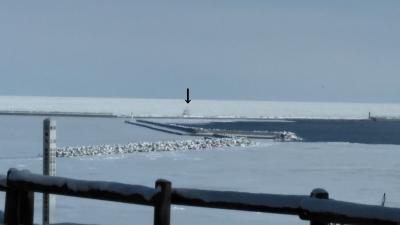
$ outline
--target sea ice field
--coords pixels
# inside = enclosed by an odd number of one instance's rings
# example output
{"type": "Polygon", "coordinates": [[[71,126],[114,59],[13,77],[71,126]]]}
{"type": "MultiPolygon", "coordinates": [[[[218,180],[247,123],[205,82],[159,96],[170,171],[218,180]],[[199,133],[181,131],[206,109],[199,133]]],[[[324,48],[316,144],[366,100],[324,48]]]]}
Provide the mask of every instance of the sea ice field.
{"type": "Polygon", "coordinates": [[[223,100],[200,100],[194,99],[188,104],[182,99],[141,99],[119,98],[57,97],[25,96],[0,96],[0,111],[30,111],[53,112],[75,112],[98,113],[111,113],[116,115],[133,116],[157,116],[166,117],[170,116],[174,117],[183,115],[195,117],[240,118],[302,118],[361,119],[367,118],[370,111],[374,116],[396,117],[400,117],[400,104],[380,103],[345,103],[335,102],[331,103],[319,102],[289,102],[267,101],[245,101],[223,100]]]}
{"type": "MultiPolygon", "coordinates": [[[[383,144],[359,144],[343,142],[281,142],[253,140],[251,145],[244,147],[239,146],[196,150],[197,151],[137,152],[126,154],[64,158],[57,158],[57,175],[66,177],[120,182],[153,186],[156,179],[163,178],[170,180],[175,187],[180,187],[265,193],[288,194],[309,194],[313,188],[322,187],[329,191],[330,197],[335,199],[375,205],[380,204],[383,193],[387,196],[387,206],[400,207],[400,146],[383,144]]],[[[193,137],[177,136],[125,124],[122,119],[112,118],[69,118],[57,117],[57,143],[58,147],[107,144],[126,144],[130,142],[184,140],[193,139],[193,137]]],[[[38,173],[42,173],[42,127],[43,117],[0,116],[0,173],[5,174],[9,168],[27,169],[38,173]]],[[[55,219],[57,223],[102,224],[153,224],[153,209],[150,207],[57,196],[56,201],[55,219]]],[[[284,225],[309,224],[295,216],[291,216],[178,206],[173,206],[171,224],[178,224],[280,224],[284,225]]],[[[41,224],[41,194],[35,194],[35,223],[41,224]]],[[[0,193],[0,202],[4,202],[4,193],[0,193]]]]}

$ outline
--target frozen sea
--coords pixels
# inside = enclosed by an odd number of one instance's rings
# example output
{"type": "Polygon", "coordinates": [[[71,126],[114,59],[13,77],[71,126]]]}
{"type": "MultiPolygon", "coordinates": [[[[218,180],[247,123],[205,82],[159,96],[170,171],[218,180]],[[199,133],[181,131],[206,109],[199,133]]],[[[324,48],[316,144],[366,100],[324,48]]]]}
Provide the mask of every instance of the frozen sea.
{"type": "Polygon", "coordinates": [[[353,143],[376,144],[393,144],[400,145],[400,120],[389,120],[375,121],[368,119],[362,119],[352,120],[348,119],[344,120],[333,119],[292,119],[288,120],[244,121],[235,121],[225,122],[221,121],[217,122],[201,123],[189,124],[192,126],[210,129],[239,130],[254,131],[254,130],[269,131],[288,131],[293,132],[300,137],[306,142],[346,142],[353,143]]]}
{"type": "MultiPolygon", "coordinates": [[[[400,145],[379,145],[355,144],[339,142],[333,143],[287,143],[267,141],[258,141],[255,146],[243,148],[231,148],[215,150],[149,153],[137,153],[126,155],[74,158],[57,158],[57,175],[83,179],[115,181],[152,186],[157,178],[170,179],[175,187],[182,187],[286,194],[308,194],[313,188],[320,187],[327,189],[332,198],[369,204],[379,204],[383,193],[387,193],[387,206],[400,207],[400,145]]],[[[121,119],[57,118],[57,137],[59,146],[122,143],[142,141],[174,140],[178,138],[186,138],[157,132],[125,124],[121,119]]],[[[29,117],[1,116],[0,121],[0,146],[1,150],[0,161],[0,169],[4,174],[11,166],[40,173],[42,161],[39,156],[42,146],[42,117],[29,117]]],[[[55,217],[57,222],[69,222],[94,224],[152,224],[153,212],[151,207],[139,206],[57,196],[57,206],[55,217]]],[[[172,224],[217,224],[309,224],[294,216],[288,216],[258,213],[174,206],[172,210],[172,224]]],[[[36,194],[36,209],[35,222],[41,223],[41,195],[36,194]]],[[[4,201],[4,194],[0,194],[0,201],[4,201]]]]}
{"type": "Polygon", "coordinates": [[[315,102],[292,102],[258,101],[208,100],[201,100],[193,99],[189,105],[182,99],[139,99],[117,98],[94,98],[72,97],[48,97],[26,96],[0,96],[0,110],[15,111],[54,111],[69,112],[112,113],[118,115],[151,116],[181,116],[184,112],[189,114],[194,117],[214,117],[237,118],[299,118],[362,119],[367,118],[370,111],[374,116],[400,117],[400,104],[380,103],[382,104],[362,103],[343,103],[337,102],[333,103],[315,102]]]}

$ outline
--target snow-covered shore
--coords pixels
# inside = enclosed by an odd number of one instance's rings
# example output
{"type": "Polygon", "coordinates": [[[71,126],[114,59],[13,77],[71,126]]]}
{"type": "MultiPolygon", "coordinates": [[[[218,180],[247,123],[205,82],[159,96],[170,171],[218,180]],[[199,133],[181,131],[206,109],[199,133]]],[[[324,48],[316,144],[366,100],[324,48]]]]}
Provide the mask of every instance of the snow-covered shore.
{"type": "Polygon", "coordinates": [[[122,145],[118,144],[110,145],[93,145],[87,146],[65,147],[58,148],[56,154],[57,157],[68,157],[91,156],[122,154],[138,152],[150,152],[171,151],[175,151],[179,150],[183,151],[188,150],[192,150],[211,149],[227,147],[245,147],[250,145],[251,141],[246,138],[199,138],[194,140],[161,141],[157,142],[148,142],[130,143],[122,145]]]}

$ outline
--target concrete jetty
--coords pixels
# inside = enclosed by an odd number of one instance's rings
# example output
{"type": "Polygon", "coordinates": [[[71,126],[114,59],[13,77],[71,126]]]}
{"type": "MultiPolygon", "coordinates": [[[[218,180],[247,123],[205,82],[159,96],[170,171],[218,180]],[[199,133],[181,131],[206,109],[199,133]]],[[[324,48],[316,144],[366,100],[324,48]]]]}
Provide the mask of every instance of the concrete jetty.
{"type": "Polygon", "coordinates": [[[219,137],[223,138],[230,137],[239,137],[255,139],[269,139],[283,141],[301,141],[302,139],[298,137],[293,133],[284,131],[280,132],[260,131],[246,131],[232,130],[212,129],[208,129],[193,127],[182,125],[170,123],[164,123],[146,120],[140,119],[135,120],[126,120],[125,123],[138,126],[147,128],[162,132],[179,135],[195,136],[206,137],[219,137]]]}

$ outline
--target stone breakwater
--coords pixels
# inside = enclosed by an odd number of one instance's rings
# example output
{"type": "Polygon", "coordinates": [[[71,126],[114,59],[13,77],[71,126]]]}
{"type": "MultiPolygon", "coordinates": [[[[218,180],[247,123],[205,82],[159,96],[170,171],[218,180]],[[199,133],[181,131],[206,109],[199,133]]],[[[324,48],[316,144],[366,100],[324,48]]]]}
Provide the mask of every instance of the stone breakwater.
{"type": "Polygon", "coordinates": [[[198,138],[200,139],[190,140],[164,141],[156,142],[150,142],[130,143],[122,145],[118,144],[112,145],[97,145],[87,146],[65,147],[58,148],[56,152],[56,157],[69,157],[92,156],[123,154],[139,152],[150,152],[173,151],[183,151],[196,150],[211,149],[229,147],[245,147],[250,145],[251,141],[246,138],[198,138]]]}

